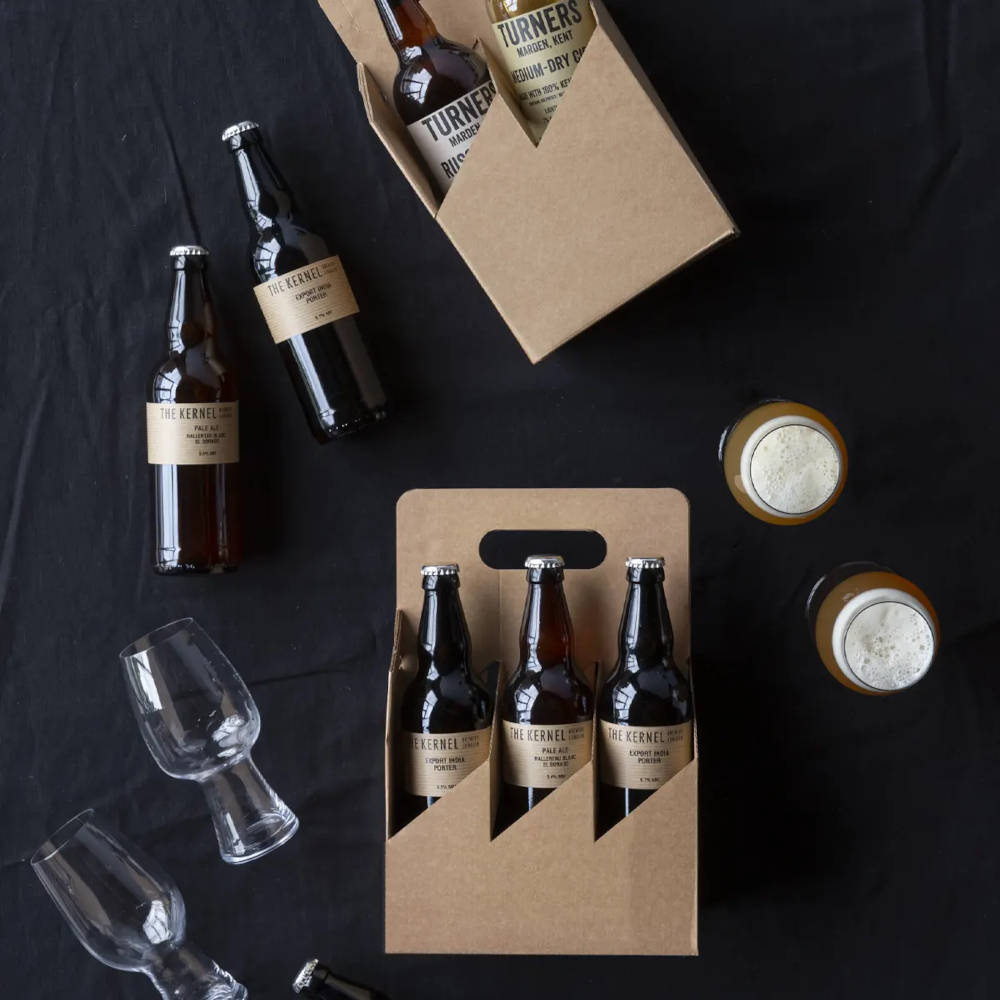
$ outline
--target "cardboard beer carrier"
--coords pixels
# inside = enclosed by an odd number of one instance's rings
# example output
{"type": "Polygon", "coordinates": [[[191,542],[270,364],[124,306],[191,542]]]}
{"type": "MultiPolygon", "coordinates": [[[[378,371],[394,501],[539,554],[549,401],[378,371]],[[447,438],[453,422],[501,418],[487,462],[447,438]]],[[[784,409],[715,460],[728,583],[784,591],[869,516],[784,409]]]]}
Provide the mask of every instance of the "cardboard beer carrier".
{"type": "Polygon", "coordinates": [[[687,498],[674,489],[419,490],[404,494],[397,507],[397,603],[395,641],[389,673],[386,737],[385,951],[430,953],[688,955],[697,954],[697,739],[694,759],[634,811],[601,837],[596,836],[597,777],[594,752],[590,761],[497,838],[492,836],[501,783],[500,725],[495,711],[488,760],[412,822],[395,832],[393,805],[399,782],[399,703],[417,663],[416,637],[422,603],[420,566],[431,561],[456,561],[461,566],[461,596],[472,639],[473,672],[499,660],[501,686],[517,667],[519,630],[527,585],[524,568],[496,569],[486,565],[480,556],[483,538],[496,531],[548,532],[557,546],[560,531],[597,531],[606,545],[606,556],[595,569],[566,569],[565,590],[575,630],[575,659],[581,674],[600,684],[616,664],[619,623],[626,591],[625,559],[632,555],[659,554],[666,559],[666,594],[674,629],[676,662],[690,675],[689,516],[687,498]]]}
{"type": "Polygon", "coordinates": [[[498,92],[447,195],[441,203],[390,96],[399,61],[388,42],[373,0],[318,0],[357,63],[359,83],[368,120],[415,191],[467,263],[532,362],[537,361],[656,282],[736,233],[736,228],[602,4],[592,3],[598,25],[552,119],[537,145],[499,61],[484,0],[421,0],[443,36],[484,52],[498,92]]]}

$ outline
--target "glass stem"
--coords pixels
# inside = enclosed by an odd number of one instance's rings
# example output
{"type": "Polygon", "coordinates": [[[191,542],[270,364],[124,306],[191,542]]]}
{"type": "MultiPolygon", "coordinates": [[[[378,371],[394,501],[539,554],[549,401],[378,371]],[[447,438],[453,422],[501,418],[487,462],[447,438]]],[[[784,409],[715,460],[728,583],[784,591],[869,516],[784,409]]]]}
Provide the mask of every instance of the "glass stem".
{"type": "Polygon", "coordinates": [[[237,864],[257,857],[282,843],[296,831],[297,819],[266,781],[248,755],[227,768],[212,775],[201,783],[212,817],[222,856],[228,862],[237,864]]]}
{"type": "Polygon", "coordinates": [[[162,955],[156,968],[149,970],[148,974],[164,1000],[239,1000],[247,995],[245,989],[196,946],[185,942],[162,955]]]}

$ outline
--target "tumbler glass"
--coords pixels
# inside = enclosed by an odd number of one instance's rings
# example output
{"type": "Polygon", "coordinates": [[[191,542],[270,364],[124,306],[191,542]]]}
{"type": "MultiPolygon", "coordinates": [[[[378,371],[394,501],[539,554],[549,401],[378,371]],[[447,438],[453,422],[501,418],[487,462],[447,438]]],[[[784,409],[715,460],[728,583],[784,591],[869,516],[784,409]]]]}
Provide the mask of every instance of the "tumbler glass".
{"type": "Polygon", "coordinates": [[[245,1000],[248,991],[192,943],[185,941],[185,907],[178,888],[169,876],[136,845],[94,817],[93,810],[86,810],[64,825],[37,850],[31,860],[32,868],[80,942],[98,961],[118,970],[145,973],[167,1000],[245,1000]]]}
{"type": "Polygon", "coordinates": [[[126,648],[120,655],[133,708],[143,738],[158,765],[171,777],[197,781],[206,795],[222,857],[227,863],[240,864],[259,858],[289,840],[299,827],[297,818],[265,780],[249,756],[260,730],[260,716],[251,695],[228,659],[196,622],[187,618],[160,627],[126,648]]]}

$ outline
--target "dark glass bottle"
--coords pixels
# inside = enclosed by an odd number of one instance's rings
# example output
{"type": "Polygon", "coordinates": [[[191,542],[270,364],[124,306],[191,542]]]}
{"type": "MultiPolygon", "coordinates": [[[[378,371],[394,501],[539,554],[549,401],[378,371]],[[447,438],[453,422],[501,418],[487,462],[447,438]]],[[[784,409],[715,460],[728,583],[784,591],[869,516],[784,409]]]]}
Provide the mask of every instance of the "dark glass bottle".
{"type": "Polygon", "coordinates": [[[385,995],[337,976],[331,970],[316,959],[312,959],[303,966],[291,987],[296,994],[315,1000],[389,1000],[385,995]]]}
{"type": "Polygon", "coordinates": [[[154,371],[146,407],[148,460],[151,469],[154,505],[154,565],[157,572],[167,574],[218,572],[236,569],[241,559],[239,476],[238,392],[236,379],[216,351],[216,321],[205,276],[207,251],[197,246],[177,246],[171,250],[174,279],[167,326],[169,356],[154,371]]]}
{"type": "Polygon", "coordinates": [[[401,771],[402,786],[397,805],[396,826],[397,830],[428,808],[488,757],[493,698],[474,679],[470,669],[470,637],[459,594],[459,566],[452,564],[424,566],[422,570],[423,602],[418,639],[418,669],[402,698],[399,722],[403,756],[401,771]]]}
{"type": "Polygon", "coordinates": [[[502,831],[549,795],[557,786],[590,759],[594,692],[575,667],[573,652],[573,630],[563,587],[564,562],[559,556],[532,556],[526,560],[528,591],[521,625],[519,667],[503,690],[501,704],[504,751],[504,765],[497,831],[502,831]]]}
{"type": "Polygon", "coordinates": [[[375,0],[389,40],[399,59],[400,68],[394,81],[393,97],[396,108],[442,193],[448,190],[468,152],[469,147],[495,94],[486,61],[468,47],[442,37],[431,19],[417,0],[375,0]]]}
{"type": "Polygon", "coordinates": [[[616,667],[600,690],[597,705],[600,750],[598,828],[602,833],[634,810],[692,758],[691,727],[693,708],[690,685],[674,661],[672,627],[663,587],[665,575],[662,557],[633,557],[627,561],[628,589],[619,632],[619,654],[616,667]]]}
{"type": "Polygon", "coordinates": [[[245,207],[256,234],[250,256],[259,284],[255,291],[314,436],[322,443],[349,434],[385,418],[386,398],[357,323],[358,309],[342,266],[322,238],[309,230],[300,219],[291,191],[265,149],[257,123],[244,122],[226,129],[222,137],[233,153],[245,207]]]}

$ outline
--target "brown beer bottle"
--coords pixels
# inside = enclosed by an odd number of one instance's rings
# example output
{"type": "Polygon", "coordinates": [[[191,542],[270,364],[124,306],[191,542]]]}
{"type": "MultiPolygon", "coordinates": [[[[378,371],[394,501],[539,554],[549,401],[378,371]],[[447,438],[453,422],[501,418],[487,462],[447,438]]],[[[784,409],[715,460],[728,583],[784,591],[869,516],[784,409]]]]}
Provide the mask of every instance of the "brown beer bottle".
{"type": "Polygon", "coordinates": [[[398,56],[400,67],[393,86],[393,97],[396,108],[441,193],[447,193],[466,155],[496,92],[484,59],[469,48],[442,37],[418,0],[375,0],[389,40],[398,56]]]}
{"type": "Polygon", "coordinates": [[[492,697],[475,681],[470,670],[470,637],[459,594],[459,566],[452,564],[423,566],[421,573],[424,598],[418,634],[418,670],[403,695],[400,714],[401,746],[401,785],[395,825],[398,830],[437,801],[488,757],[492,716],[492,697]]]}
{"type": "Polygon", "coordinates": [[[292,986],[293,992],[298,995],[316,1000],[389,1000],[383,994],[337,976],[325,965],[312,958],[300,971],[292,986]]]}
{"type": "Polygon", "coordinates": [[[503,756],[503,780],[498,819],[498,833],[517,820],[591,759],[593,691],[576,669],[573,656],[573,631],[563,587],[564,561],[557,555],[531,556],[526,560],[528,591],[521,625],[519,667],[503,690],[501,706],[503,756]]]}
{"type": "Polygon", "coordinates": [[[386,414],[386,398],[357,322],[358,307],[340,259],[331,253],[324,239],[307,229],[298,213],[292,193],[264,147],[258,124],[247,120],[224,130],[222,137],[232,151],[245,208],[254,230],[250,259],[259,283],[254,291],[313,434],[322,443],[345,436],[382,420],[386,414]]]}
{"type": "Polygon", "coordinates": [[[154,507],[154,568],[161,574],[220,572],[236,569],[241,559],[239,496],[239,465],[238,392],[235,377],[220,358],[215,345],[216,322],[205,277],[207,250],[197,246],[175,246],[170,252],[175,273],[167,326],[169,356],[154,371],[146,407],[148,461],[152,476],[154,507]]]}
{"type": "Polygon", "coordinates": [[[601,834],[629,814],[692,759],[692,730],[693,708],[690,685],[674,662],[672,626],[664,592],[664,560],[659,557],[634,557],[627,560],[628,589],[619,632],[619,657],[615,668],[598,695],[599,830],[601,834]]]}

